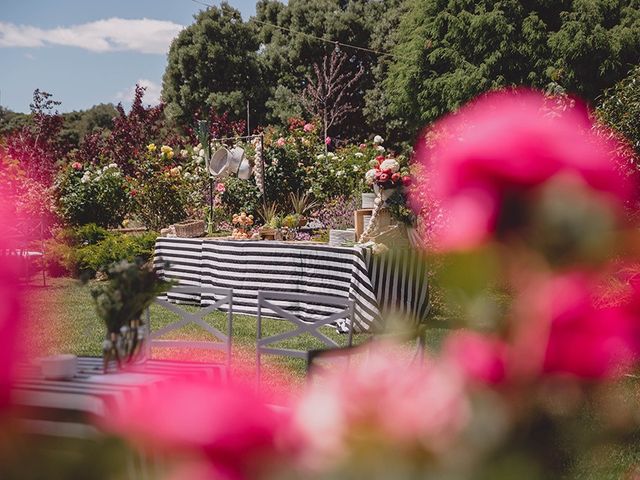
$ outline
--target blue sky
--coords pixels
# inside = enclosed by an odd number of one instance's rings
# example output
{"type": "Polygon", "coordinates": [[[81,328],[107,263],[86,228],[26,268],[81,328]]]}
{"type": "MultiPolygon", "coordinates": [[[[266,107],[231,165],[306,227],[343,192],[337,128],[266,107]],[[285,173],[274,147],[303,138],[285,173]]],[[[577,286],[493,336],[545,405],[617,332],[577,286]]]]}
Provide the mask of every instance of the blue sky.
{"type": "MultiPolygon", "coordinates": [[[[62,101],[61,112],[87,108],[98,103],[129,103],[134,85],[139,82],[148,87],[146,100],[151,104],[158,101],[162,77],[166,64],[166,56],[172,38],[184,27],[193,22],[193,17],[203,6],[191,0],[0,0],[0,63],[2,70],[0,77],[0,104],[15,111],[27,112],[33,91],[37,88],[52,93],[57,100],[62,101]]],[[[229,0],[230,4],[240,10],[245,19],[255,13],[255,0],[229,0]]],[[[220,0],[202,0],[206,3],[220,4],[220,0]]]]}

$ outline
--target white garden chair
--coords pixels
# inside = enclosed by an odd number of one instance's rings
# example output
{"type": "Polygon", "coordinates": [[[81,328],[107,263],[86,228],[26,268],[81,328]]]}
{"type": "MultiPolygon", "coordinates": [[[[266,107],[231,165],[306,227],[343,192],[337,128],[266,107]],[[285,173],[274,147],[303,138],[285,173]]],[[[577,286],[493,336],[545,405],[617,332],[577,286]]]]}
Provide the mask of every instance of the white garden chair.
{"type": "Polygon", "coordinates": [[[177,286],[171,289],[166,297],[155,299],[154,303],[178,316],[178,320],[154,331],[153,324],[153,317],[147,308],[147,336],[145,358],[152,359],[154,349],[170,349],[190,350],[194,349],[223,352],[225,359],[223,364],[212,363],[216,368],[223,367],[223,374],[226,379],[230,369],[232,342],[233,316],[233,290],[215,287],[177,286]],[[200,308],[195,312],[187,311],[179,305],[168,300],[171,294],[201,297],[205,295],[216,299],[213,304],[200,308]],[[174,339],[165,337],[168,333],[177,331],[191,324],[199,326],[203,330],[211,335],[211,340],[174,339]],[[224,311],[226,315],[226,333],[223,333],[204,318],[215,311],[224,311]]]}
{"type": "Polygon", "coordinates": [[[308,334],[314,337],[327,347],[337,348],[341,346],[337,342],[320,331],[321,327],[329,325],[341,319],[347,320],[349,327],[347,345],[351,346],[353,339],[353,326],[354,304],[353,300],[347,298],[322,295],[265,291],[259,291],[258,295],[256,360],[257,382],[260,383],[262,355],[277,355],[308,360],[308,350],[303,350],[279,347],[274,344],[308,334]],[[303,305],[320,305],[340,309],[322,318],[306,319],[287,311],[287,306],[292,304],[303,305]],[[293,330],[265,337],[263,335],[263,326],[265,318],[272,317],[274,321],[285,321],[295,326],[293,330]],[[273,318],[274,313],[278,318],[273,318]]]}

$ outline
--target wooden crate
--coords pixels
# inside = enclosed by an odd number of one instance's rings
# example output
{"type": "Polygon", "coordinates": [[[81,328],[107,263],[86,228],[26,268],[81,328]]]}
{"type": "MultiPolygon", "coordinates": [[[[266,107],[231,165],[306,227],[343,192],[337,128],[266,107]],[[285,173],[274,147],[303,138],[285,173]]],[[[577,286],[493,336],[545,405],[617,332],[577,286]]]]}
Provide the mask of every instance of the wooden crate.
{"type": "Polygon", "coordinates": [[[364,231],[364,217],[367,215],[371,215],[374,209],[359,209],[354,212],[355,226],[355,235],[356,241],[359,241],[360,237],[364,231]]]}

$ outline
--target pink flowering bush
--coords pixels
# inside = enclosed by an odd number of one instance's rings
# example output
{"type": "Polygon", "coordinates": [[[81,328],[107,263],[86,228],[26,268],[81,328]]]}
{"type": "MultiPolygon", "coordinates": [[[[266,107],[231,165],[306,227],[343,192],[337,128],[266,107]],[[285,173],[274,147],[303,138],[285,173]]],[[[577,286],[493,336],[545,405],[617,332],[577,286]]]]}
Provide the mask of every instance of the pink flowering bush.
{"type": "Polygon", "coordinates": [[[516,235],[531,238],[532,229],[537,227],[538,208],[544,208],[547,197],[557,195],[547,189],[588,191],[588,197],[599,198],[598,207],[586,205],[575,195],[574,200],[597,221],[620,207],[632,194],[633,187],[611,160],[611,146],[591,131],[591,123],[584,108],[568,109],[558,116],[544,115],[545,96],[525,91],[488,94],[438,123],[433,129],[444,133],[431,147],[420,141],[417,147],[417,157],[431,169],[429,188],[450,219],[438,234],[438,246],[446,250],[472,248],[493,238],[506,241],[516,235]],[[599,206],[608,212],[598,211],[599,206]]]}

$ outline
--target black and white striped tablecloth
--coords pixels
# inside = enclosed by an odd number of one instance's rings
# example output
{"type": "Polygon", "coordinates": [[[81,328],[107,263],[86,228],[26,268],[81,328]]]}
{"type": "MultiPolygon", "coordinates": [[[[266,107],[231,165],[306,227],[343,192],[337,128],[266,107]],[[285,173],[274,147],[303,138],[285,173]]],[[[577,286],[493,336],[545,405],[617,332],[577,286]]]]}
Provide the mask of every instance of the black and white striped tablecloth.
{"type": "MultiPolygon", "coordinates": [[[[381,328],[384,317],[389,313],[400,314],[414,322],[420,322],[426,317],[429,307],[429,294],[425,263],[417,252],[400,255],[372,255],[371,249],[359,246],[349,247],[334,247],[323,244],[309,244],[266,241],[242,241],[159,237],[155,246],[155,266],[165,278],[176,280],[179,284],[206,287],[233,288],[233,312],[251,315],[257,314],[257,293],[261,290],[334,296],[353,298],[355,305],[354,315],[356,330],[369,331],[381,328]]],[[[335,307],[325,305],[296,303],[282,306],[304,320],[311,321],[327,316],[335,311],[335,307]]],[[[201,304],[213,303],[214,298],[202,297],[201,304]]]]}
{"type": "Polygon", "coordinates": [[[18,408],[18,417],[31,433],[83,438],[99,434],[94,422],[106,417],[118,409],[125,408],[132,397],[169,379],[182,375],[204,376],[208,378],[222,378],[224,366],[220,365],[202,363],[159,360],[149,360],[142,364],[131,366],[125,371],[118,372],[112,367],[109,373],[103,374],[103,358],[91,357],[78,357],[78,373],[70,380],[50,380],[43,377],[38,364],[29,364],[21,365],[17,373],[17,378],[11,390],[12,404],[18,408]]]}

